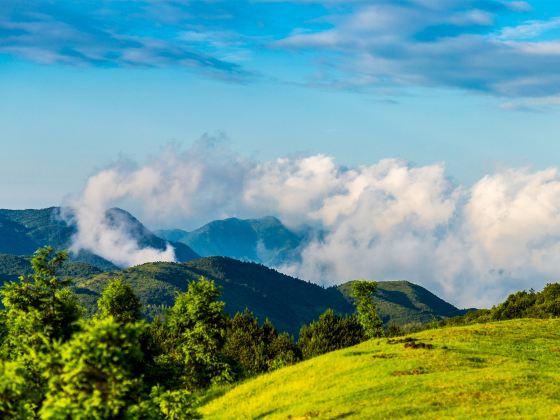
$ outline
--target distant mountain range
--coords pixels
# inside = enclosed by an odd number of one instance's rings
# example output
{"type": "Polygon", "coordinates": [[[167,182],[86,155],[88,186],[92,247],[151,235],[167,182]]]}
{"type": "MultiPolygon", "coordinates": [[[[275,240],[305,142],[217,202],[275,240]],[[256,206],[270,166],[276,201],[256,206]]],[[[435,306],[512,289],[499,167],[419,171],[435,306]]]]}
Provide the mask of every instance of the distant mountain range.
{"type": "MultiPolygon", "coordinates": [[[[38,248],[45,245],[50,245],[57,249],[68,249],[72,242],[72,238],[76,231],[76,227],[73,223],[65,221],[61,216],[61,209],[57,207],[35,210],[10,210],[0,209],[0,253],[16,255],[30,255],[38,248]]],[[[151,232],[140,222],[129,213],[121,209],[114,208],[107,211],[107,219],[109,223],[125,222],[132,238],[136,239],[141,247],[150,247],[160,250],[164,250],[168,242],[158,237],[151,232]]],[[[83,250],[71,256],[73,260],[87,263],[103,270],[111,270],[117,268],[113,263],[91,252],[83,250]]],[[[200,257],[193,250],[183,243],[170,242],[175,249],[175,254],[178,261],[187,261],[200,257]]]]}
{"type": "MultiPolygon", "coordinates": [[[[240,261],[224,257],[206,257],[183,263],[149,263],[127,269],[104,272],[86,263],[69,261],[59,275],[66,277],[72,277],[75,281],[75,289],[89,314],[94,314],[96,307],[96,302],[102,291],[111,279],[118,277],[129,282],[147,309],[147,315],[157,313],[164,307],[172,305],[178,292],[185,291],[189,282],[202,276],[213,279],[221,290],[221,297],[226,303],[226,311],[231,315],[248,307],[262,321],[268,317],[278,329],[297,335],[301,326],[315,319],[329,307],[341,314],[351,314],[354,310],[350,293],[350,283],[327,289],[283,274],[259,264],[240,261]]],[[[432,320],[461,315],[465,313],[421,287],[405,281],[379,282],[378,291],[374,299],[380,315],[386,324],[392,322],[402,326],[413,323],[424,323],[432,320]]],[[[19,274],[31,273],[30,257],[0,255],[0,280],[16,280],[19,274]]]]}
{"type": "MultiPolygon", "coordinates": [[[[122,269],[97,255],[84,250],[73,256],[59,275],[75,278],[76,290],[89,313],[95,312],[97,299],[110,278],[121,277],[130,282],[147,309],[147,316],[173,304],[177,292],[186,290],[188,283],[202,275],[214,280],[220,286],[227,311],[231,314],[249,307],[261,321],[268,318],[281,330],[297,334],[301,325],[312,321],[329,307],[345,315],[353,312],[350,283],[325,289],[315,284],[284,275],[262,264],[275,266],[298,259],[300,248],[309,236],[291,231],[277,219],[272,217],[245,220],[233,218],[215,221],[191,232],[180,230],[159,231],[154,234],[128,212],[120,209],[107,210],[107,223],[125,224],[131,237],[142,247],[150,247],[162,250],[170,243],[174,248],[176,256],[181,263],[149,263],[134,267],[122,269]]],[[[38,248],[47,244],[59,249],[68,249],[76,232],[76,226],[63,220],[57,207],[39,210],[0,210],[0,284],[31,272],[30,255],[38,248]]],[[[385,323],[393,322],[402,325],[461,315],[462,311],[419,286],[405,281],[379,282],[379,290],[375,297],[377,307],[385,323]]]]}
{"type": "Polygon", "coordinates": [[[213,221],[191,232],[179,229],[167,230],[161,230],[154,232],[159,236],[165,239],[186,244],[202,256],[224,256],[242,260],[262,263],[268,266],[280,266],[285,263],[290,262],[299,258],[299,249],[307,237],[303,234],[297,233],[287,228],[276,218],[271,216],[257,219],[245,219],[231,218],[213,221]]]}

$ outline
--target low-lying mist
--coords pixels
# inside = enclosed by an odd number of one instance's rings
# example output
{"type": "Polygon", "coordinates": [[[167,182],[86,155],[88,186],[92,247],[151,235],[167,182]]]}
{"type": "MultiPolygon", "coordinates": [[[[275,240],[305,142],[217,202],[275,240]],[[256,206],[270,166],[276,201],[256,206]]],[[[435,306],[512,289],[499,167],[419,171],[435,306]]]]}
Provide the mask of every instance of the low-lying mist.
{"type": "Polygon", "coordinates": [[[341,166],[333,157],[322,155],[289,157],[263,162],[233,153],[218,140],[204,138],[186,151],[170,145],[161,154],[142,164],[120,160],[90,177],[83,191],[65,204],[73,211],[78,230],[74,238],[73,250],[86,249],[120,265],[133,265],[149,261],[174,261],[172,246],[163,251],[141,247],[128,231],[125,223],[108,223],[104,215],[107,209],[118,206],[131,211],[150,227],[175,227],[191,229],[212,220],[235,216],[244,217],[276,216],[292,229],[309,225],[326,233],[307,244],[301,254],[301,262],[277,268],[284,272],[325,286],[357,278],[384,280],[405,279],[424,286],[459,306],[485,306],[495,303],[514,290],[540,287],[560,277],[560,176],[557,167],[535,172],[525,168],[506,169],[485,176],[471,186],[458,185],[450,180],[442,163],[417,167],[396,159],[385,159],[375,163],[349,168],[341,166]]]}

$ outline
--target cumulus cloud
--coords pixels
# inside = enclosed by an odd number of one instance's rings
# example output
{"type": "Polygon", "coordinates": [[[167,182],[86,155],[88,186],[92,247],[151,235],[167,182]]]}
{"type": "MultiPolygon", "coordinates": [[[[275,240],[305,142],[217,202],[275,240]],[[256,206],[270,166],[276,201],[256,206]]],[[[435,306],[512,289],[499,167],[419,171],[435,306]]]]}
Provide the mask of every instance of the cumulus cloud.
{"type": "Polygon", "coordinates": [[[560,250],[560,174],[557,167],[535,172],[525,168],[503,170],[486,176],[471,186],[462,186],[450,181],[442,163],[417,167],[394,158],[352,168],[341,166],[333,157],[322,155],[289,157],[262,162],[233,154],[219,142],[208,138],[185,150],[170,146],[160,155],[143,164],[119,162],[92,176],[81,195],[69,204],[74,209],[79,229],[74,246],[90,250],[122,264],[131,264],[153,260],[173,259],[172,251],[145,250],[132,240],[124,227],[108,225],[102,215],[106,209],[118,205],[131,210],[151,226],[192,228],[214,219],[235,216],[240,217],[277,216],[293,229],[312,226],[322,233],[303,246],[300,261],[278,268],[283,271],[323,285],[330,285],[356,278],[371,278],[380,280],[405,279],[420,284],[461,306],[482,306],[495,303],[514,290],[540,287],[560,277],[560,266],[556,263],[560,250]]]}

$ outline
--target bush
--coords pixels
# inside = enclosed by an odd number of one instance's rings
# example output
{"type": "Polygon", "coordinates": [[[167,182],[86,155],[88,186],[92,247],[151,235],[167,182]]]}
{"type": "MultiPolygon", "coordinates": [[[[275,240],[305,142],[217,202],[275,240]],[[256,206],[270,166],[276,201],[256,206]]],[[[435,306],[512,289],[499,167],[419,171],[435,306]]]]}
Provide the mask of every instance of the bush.
{"type": "Polygon", "coordinates": [[[332,351],[348,347],[359,343],[365,339],[364,331],[356,316],[341,316],[336,314],[330,308],[320,316],[319,320],[313,322],[309,325],[302,327],[298,343],[304,359],[306,359],[332,351]]]}

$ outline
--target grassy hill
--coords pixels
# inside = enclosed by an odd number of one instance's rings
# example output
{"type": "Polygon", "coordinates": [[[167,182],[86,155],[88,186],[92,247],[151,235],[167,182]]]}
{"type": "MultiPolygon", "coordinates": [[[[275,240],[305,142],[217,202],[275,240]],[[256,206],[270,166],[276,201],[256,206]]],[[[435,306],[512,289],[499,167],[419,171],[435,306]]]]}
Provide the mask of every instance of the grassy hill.
{"type": "Polygon", "coordinates": [[[205,418],[214,419],[263,418],[279,419],[338,418],[358,419],[369,418],[504,418],[560,418],[560,320],[532,320],[524,319],[423,331],[407,338],[372,340],[353,347],[334,352],[261,376],[235,387],[220,397],[206,403],[201,409],[205,418]]]}

